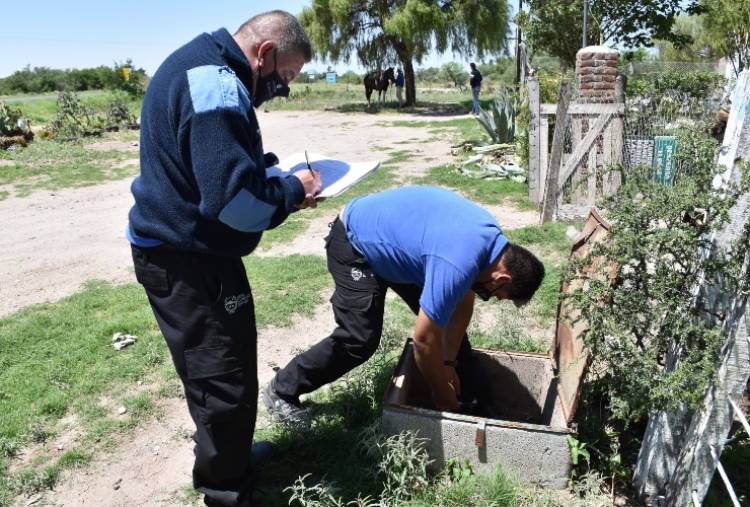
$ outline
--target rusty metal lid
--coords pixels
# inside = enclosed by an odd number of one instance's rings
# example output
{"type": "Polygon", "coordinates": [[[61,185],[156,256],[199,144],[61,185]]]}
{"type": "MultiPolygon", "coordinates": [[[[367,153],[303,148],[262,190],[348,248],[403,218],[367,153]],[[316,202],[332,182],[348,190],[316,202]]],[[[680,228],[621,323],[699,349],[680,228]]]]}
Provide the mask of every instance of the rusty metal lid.
{"type": "MultiPolygon", "coordinates": [[[[582,383],[590,360],[590,355],[583,342],[582,335],[586,328],[586,323],[578,318],[580,313],[572,305],[562,298],[558,307],[557,326],[552,349],[553,359],[557,372],[557,387],[565,418],[568,425],[572,421],[581,392],[582,383]]],[[[595,208],[591,208],[584,227],[576,239],[571,251],[571,258],[587,256],[593,242],[601,241],[608,235],[611,225],[603,219],[595,208]]],[[[574,280],[570,283],[562,282],[561,294],[569,294],[581,286],[582,281],[574,280]]],[[[602,259],[595,259],[585,268],[585,272],[592,272],[598,269],[602,263],[602,259]]]]}

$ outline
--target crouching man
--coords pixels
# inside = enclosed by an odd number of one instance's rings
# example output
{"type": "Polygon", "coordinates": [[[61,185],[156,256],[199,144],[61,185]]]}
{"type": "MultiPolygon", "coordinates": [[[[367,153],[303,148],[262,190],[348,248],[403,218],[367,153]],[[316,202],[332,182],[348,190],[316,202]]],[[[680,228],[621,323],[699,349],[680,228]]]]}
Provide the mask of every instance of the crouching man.
{"type": "Polygon", "coordinates": [[[406,187],[360,197],[350,202],[333,223],[326,242],[328,268],[335,282],[335,291],[331,299],[337,326],[331,335],[289,362],[263,391],[262,398],[269,412],[280,420],[299,421],[305,414],[298,397],[337,379],[372,356],[378,347],[382,331],[386,292],[390,288],[400,296],[417,316],[413,334],[415,361],[422,375],[429,385],[435,407],[441,410],[456,410],[459,406],[460,383],[455,366],[472,355],[466,331],[472,317],[475,295],[485,300],[492,298],[511,300],[520,306],[531,298],[544,278],[544,266],[529,250],[509,242],[492,216],[474,203],[450,191],[434,187],[406,187]]]}

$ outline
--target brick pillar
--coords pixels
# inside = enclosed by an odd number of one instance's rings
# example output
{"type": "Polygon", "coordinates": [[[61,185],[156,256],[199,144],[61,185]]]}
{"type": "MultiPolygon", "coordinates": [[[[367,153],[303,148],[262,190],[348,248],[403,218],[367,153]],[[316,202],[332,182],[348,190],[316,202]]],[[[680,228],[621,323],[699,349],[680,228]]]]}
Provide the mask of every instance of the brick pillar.
{"type": "Polygon", "coordinates": [[[576,101],[580,103],[611,103],[616,101],[615,83],[618,75],[617,62],[620,52],[604,46],[589,46],[579,50],[576,56],[576,76],[578,84],[578,95],[576,101]]]}

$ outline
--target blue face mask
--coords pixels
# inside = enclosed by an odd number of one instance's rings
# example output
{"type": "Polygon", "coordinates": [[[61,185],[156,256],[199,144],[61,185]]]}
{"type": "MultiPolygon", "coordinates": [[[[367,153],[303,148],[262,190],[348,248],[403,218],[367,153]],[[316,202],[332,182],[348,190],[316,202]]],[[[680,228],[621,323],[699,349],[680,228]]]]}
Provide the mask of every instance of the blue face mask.
{"type": "Polygon", "coordinates": [[[288,97],[290,90],[278,73],[276,67],[276,50],[274,47],[274,71],[270,74],[266,76],[260,75],[260,69],[258,72],[258,79],[256,85],[256,91],[253,100],[253,104],[256,108],[266,101],[278,96],[288,97]]]}

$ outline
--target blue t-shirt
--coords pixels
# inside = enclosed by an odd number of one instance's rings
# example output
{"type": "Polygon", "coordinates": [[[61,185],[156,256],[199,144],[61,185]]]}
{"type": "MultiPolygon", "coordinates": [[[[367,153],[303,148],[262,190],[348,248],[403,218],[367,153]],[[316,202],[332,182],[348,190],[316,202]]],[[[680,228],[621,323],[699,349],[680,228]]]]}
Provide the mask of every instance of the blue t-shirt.
{"type": "Polygon", "coordinates": [[[346,206],[344,217],[350,242],[366,258],[372,269],[377,275],[391,282],[413,284],[423,288],[420,300],[421,309],[442,328],[447,325],[457,305],[474,283],[479,273],[497,259],[508,242],[496,220],[489,213],[470,201],[450,191],[435,187],[418,186],[400,188],[357,198],[346,206]]]}

